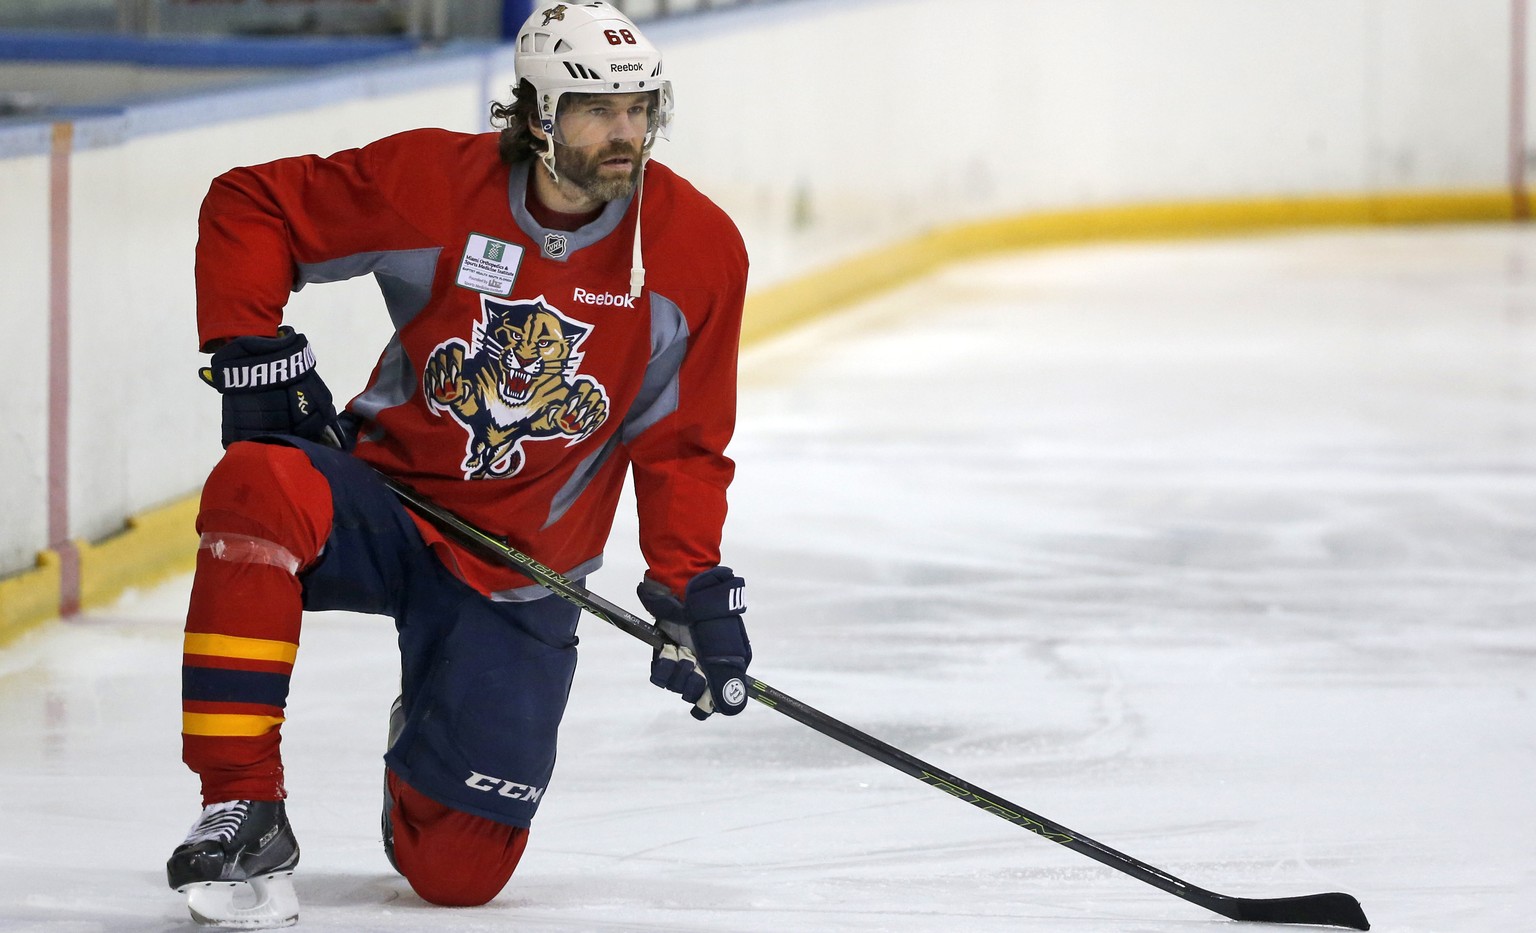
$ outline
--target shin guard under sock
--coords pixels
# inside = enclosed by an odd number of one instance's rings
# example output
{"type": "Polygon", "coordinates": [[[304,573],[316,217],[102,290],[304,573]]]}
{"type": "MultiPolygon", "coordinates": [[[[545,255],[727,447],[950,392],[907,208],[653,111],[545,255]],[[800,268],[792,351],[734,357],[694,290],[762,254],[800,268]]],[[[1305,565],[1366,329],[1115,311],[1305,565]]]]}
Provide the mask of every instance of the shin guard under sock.
{"type": "Polygon", "coordinates": [[[186,627],[183,668],[183,759],[202,779],[204,804],[236,799],[273,800],[284,797],[279,742],[290,675],[298,647],[303,595],[296,573],[318,558],[333,520],[329,486],[300,450],[274,445],[241,442],[230,447],[205,484],[198,521],[201,540],[186,627]]]}

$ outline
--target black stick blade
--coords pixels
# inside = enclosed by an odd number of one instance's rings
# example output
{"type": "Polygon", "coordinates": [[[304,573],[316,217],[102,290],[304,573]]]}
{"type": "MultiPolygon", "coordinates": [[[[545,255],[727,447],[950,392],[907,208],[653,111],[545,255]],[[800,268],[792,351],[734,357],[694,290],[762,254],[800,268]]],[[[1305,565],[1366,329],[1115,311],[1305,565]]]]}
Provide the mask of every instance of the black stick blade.
{"type": "Polygon", "coordinates": [[[1236,898],[1236,913],[1227,915],[1236,920],[1282,924],[1299,924],[1343,927],[1360,930],[1370,930],[1370,925],[1357,898],[1344,893],[1326,893],[1306,896],[1262,899],[1236,898]]]}

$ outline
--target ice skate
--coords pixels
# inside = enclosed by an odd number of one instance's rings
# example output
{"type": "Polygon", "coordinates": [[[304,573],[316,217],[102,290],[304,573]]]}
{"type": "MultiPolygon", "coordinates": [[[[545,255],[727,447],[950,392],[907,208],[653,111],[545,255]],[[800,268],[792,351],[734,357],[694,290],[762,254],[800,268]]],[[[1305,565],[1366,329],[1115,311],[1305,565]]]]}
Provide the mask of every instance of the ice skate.
{"type": "Polygon", "coordinates": [[[298,901],[290,878],[299,858],[298,846],[281,801],[230,801],[207,806],[166,864],[169,887],[187,895],[192,920],[207,926],[244,929],[260,929],[290,926],[298,921],[298,901]]]}

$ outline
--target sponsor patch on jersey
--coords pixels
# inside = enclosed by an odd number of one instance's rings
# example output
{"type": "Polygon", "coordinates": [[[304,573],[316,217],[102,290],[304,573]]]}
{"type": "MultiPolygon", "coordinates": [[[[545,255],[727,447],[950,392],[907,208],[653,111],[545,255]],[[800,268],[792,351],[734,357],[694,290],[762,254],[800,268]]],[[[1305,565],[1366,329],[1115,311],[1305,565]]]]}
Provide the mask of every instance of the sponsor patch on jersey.
{"type": "Polygon", "coordinates": [[[472,232],[466,245],[456,279],[457,285],[471,290],[506,298],[511,293],[524,252],[521,246],[472,232]]]}

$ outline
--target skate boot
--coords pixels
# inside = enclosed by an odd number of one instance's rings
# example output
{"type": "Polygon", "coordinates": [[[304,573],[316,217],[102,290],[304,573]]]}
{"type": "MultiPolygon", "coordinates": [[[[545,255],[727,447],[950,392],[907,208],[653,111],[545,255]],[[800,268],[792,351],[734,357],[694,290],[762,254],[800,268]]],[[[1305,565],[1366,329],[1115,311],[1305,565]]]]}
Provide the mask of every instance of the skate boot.
{"type": "MultiPolygon", "coordinates": [[[[391,813],[394,801],[389,789],[388,772],[386,768],[383,791],[383,804],[381,818],[381,834],[384,851],[391,866],[396,872],[400,873],[394,850],[394,833],[391,817],[391,813]]],[[[386,751],[393,747],[403,728],[405,720],[402,697],[397,697],[391,706],[386,751]]]]}
{"type": "Polygon", "coordinates": [[[297,922],[298,904],[290,878],[299,859],[299,849],[281,801],[252,801],[240,800],[209,805],[167,862],[167,877],[170,887],[187,895],[189,911],[197,923],[211,926],[252,929],[288,926],[297,922]]]}

